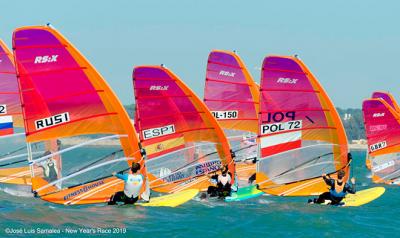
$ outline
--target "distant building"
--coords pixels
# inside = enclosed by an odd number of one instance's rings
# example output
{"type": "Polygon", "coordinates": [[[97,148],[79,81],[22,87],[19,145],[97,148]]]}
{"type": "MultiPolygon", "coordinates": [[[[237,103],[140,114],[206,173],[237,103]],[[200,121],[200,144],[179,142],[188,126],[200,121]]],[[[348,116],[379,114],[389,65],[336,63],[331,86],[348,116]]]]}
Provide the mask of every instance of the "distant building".
{"type": "Polygon", "coordinates": [[[346,120],[350,120],[352,117],[353,116],[349,113],[345,113],[344,116],[343,120],[344,118],[345,122],[346,120]]]}
{"type": "Polygon", "coordinates": [[[366,145],[367,143],[368,142],[364,139],[361,139],[357,140],[351,140],[352,145],[353,144],[366,145]]]}

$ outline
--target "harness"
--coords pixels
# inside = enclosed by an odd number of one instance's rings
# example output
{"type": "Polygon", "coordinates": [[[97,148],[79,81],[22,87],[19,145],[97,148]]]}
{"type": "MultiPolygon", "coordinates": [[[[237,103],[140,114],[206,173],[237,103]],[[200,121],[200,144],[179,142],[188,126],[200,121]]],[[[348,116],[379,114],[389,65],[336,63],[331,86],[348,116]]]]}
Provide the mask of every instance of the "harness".
{"type": "Polygon", "coordinates": [[[344,181],[340,186],[337,180],[335,180],[334,187],[330,189],[330,192],[331,196],[338,198],[342,198],[345,197],[346,193],[345,191],[344,193],[344,189],[346,184],[344,181]]]}
{"type": "Polygon", "coordinates": [[[218,182],[219,182],[224,186],[229,183],[230,183],[231,179],[230,175],[226,174],[225,173],[225,177],[224,175],[219,175],[218,178],[218,182]]]}

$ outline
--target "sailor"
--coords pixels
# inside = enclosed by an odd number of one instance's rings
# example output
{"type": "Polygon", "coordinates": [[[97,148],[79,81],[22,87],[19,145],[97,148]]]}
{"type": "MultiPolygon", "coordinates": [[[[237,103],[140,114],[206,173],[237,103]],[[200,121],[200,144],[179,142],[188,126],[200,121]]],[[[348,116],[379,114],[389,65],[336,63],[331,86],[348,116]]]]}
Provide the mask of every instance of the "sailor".
{"type": "MultiPolygon", "coordinates": [[[[49,182],[51,182],[57,180],[58,176],[57,167],[56,161],[51,157],[50,157],[39,164],[39,168],[40,166],[43,170],[44,179],[49,182]]],[[[51,153],[50,151],[46,151],[43,155],[43,157],[46,156],[50,155],[51,153]]]]}
{"type": "Polygon", "coordinates": [[[253,184],[253,183],[256,179],[256,173],[253,173],[248,179],[248,184],[253,184]]]}
{"type": "Polygon", "coordinates": [[[227,165],[225,165],[221,167],[221,174],[216,174],[212,176],[206,175],[212,179],[217,181],[216,186],[209,186],[207,192],[210,196],[211,197],[215,197],[224,198],[228,196],[230,196],[232,189],[231,187],[232,175],[229,171],[227,165]]]}
{"type": "Polygon", "coordinates": [[[332,179],[329,175],[323,174],[322,176],[325,182],[330,188],[329,192],[326,192],[322,194],[316,199],[313,201],[310,198],[309,203],[313,202],[319,204],[325,202],[325,200],[331,200],[330,205],[340,205],[342,200],[346,195],[348,193],[354,194],[356,193],[355,184],[355,178],[352,178],[351,181],[352,185],[350,187],[350,184],[343,181],[344,176],[345,178],[345,173],[343,170],[339,170],[337,174],[337,179],[332,179]]]}
{"type": "Polygon", "coordinates": [[[122,202],[125,204],[133,204],[138,201],[139,196],[144,180],[144,179],[143,175],[139,173],[141,167],[139,163],[132,162],[131,170],[132,174],[121,174],[114,172],[113,175],[122,180],[124,180],[124,191],[120,191],[111,196],[110,200],[108,204],[110,205],[114,205],[118,202],[122,202]]]}

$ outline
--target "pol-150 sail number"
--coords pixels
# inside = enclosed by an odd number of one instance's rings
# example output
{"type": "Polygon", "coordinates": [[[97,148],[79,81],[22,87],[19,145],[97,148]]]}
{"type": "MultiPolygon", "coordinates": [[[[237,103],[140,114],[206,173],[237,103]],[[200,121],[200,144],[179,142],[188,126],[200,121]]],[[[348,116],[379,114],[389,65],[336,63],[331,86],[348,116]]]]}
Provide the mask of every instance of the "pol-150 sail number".
{"type": "Polygon", "coordinates": [[[212,111],[213,116],[217,119],[237,119],[238,117],[238,112],[237,110],[234,110],[230,111],[212,111]]]}

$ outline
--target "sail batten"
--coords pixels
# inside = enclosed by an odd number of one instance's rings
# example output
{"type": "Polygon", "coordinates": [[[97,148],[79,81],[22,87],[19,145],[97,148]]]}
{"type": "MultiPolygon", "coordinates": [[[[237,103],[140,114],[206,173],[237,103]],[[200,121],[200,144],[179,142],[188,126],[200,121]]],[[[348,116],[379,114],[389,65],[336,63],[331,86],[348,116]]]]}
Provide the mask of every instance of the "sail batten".
{"type": "Polygon", "coordinates": [[[247,86],[251,86],[252,85],[246,82],[237,82],[227,81],[221,80],[217,80],[206,78],[206,81],[215,82],[228,84],[239,85],[247,86]]]}

